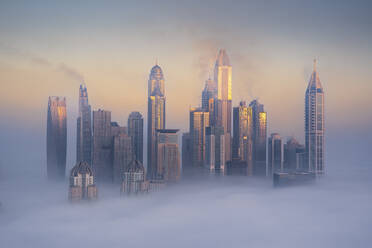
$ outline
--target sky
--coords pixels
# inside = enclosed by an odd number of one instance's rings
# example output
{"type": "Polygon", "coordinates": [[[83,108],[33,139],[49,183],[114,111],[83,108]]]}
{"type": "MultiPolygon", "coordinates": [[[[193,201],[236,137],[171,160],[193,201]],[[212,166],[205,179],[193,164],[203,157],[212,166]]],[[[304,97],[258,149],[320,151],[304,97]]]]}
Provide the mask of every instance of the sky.
{"type": "Polygon", "coordinates": [[[371,58],[372,52],[371,5],[368,1],[88,1],[0,1],[0,119],[0,147],[4,154],[0,159],[0,164],[6,168],[26,168],[32,170],[32,166],[24,165],[30,162],[45,165],[46,117],[48,95],[66,96],[68,121],[68,169],[73,166],[75,158],[76,125],[78,89],[80,83],[85,82],[88,88],[89,100],[94,110],[99,108],[112,111],[112,119],[125,126],[129,112],[140,111],[146,119],[147,113],[147,81],[151,67],[158,61],[165,75],[167,128],[179,128],[183,132],[188,130],[189,107],[198,106],[205,81],[212,72],[215,59],[220,48],[226,49],[233,67],[233,106],[237,105],[240,100],[250,101],[257,98],[263,103],[268,114],[269,133],[278,131],[283,137],[294,136],[303,143],[304,94],[312,69],[313,59],[317,58],[319,75],[325,91],[326,133],[326,160],[346,150],[352,155],[342,158],[351,163],[356,159],[367,161],[372,139],[370,129],[372,122],[371,100],[372,84],[371,58]]]}

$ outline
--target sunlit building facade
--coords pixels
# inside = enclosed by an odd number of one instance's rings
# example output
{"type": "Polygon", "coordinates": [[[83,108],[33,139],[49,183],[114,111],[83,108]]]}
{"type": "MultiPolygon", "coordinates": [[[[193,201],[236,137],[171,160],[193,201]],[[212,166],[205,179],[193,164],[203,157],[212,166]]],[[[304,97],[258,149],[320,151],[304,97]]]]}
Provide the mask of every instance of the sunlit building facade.
{"type": "Polygon", "coordinates": [[[147,152],[148,153],[147,160],[147,177],[150,179],[156,179],[158,173],[157,169],[156,146],[156,135],[157,137],[156,129],[165,129],[165,106],[166,102],[164,84],[164,78],[162,70],[159,65],[155,65],[151,70],[148,82],[148,136],[147,143],[148,147],[147,152]]]}
{"type": "Polygon", "coordinates": [[[78,162],[72,169],[70,173],[69,184],[70,182],[69,189],[69,200],[72,201],[89,200],[93,200],[97,198],[97,189],[95,185],[94,178],[94,174],[92,169],[87,162],[78,162]]]}
{"type": "Polygon", "coordinates": [[[76,162],[84,161],[91,165],[92,162],[92,130],[91,111],[91,107],[88,101],[88,93],[85,84],[81,84],[79,90],[79,115],[77,119],[77,137],[76,162]]]}
{"type": "Polygon", "coordinates": [[[65,177],[66,163],[67,135],[67,124],[66,103],[66,99],[63,97],[57,97],[53,96],[48,98],[47,123],[47,175],[49,179],[62,179],[65,177]]]}
{"type": "Polygon", "coordinates": [[[267,114],[264,110],[264,105],[262,104],[256,99],[251,102],[249,106],[252,108],[253,144],[253,175],[259,176],[263,176],[268,175],[268,171],[266,167],[266,151],[267,129],[267,114]]]}
{"type": "Polygon", "coordinates": [[[305,97],[305,136],[306,158],[308,165],[308,170],[317,174],[317,175],[324,174],[325,169],[324,164],[324,133],[325,129],[324,124],[324,93],[322,85],[320,81],[318,73],[316,69],[316,62],[314,59],[314,66],[312,74],[306,90],[305,97]]]}

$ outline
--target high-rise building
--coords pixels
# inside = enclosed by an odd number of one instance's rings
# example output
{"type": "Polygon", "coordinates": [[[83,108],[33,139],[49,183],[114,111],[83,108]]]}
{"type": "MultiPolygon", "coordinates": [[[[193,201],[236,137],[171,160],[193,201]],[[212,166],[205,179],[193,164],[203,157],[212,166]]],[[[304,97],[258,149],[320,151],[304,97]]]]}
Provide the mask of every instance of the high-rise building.
{"type": "Polygon", "coordinates": [[[134,159],[134,154],[132,148],[132,141],[131,137],[128,136],[123,127],[119,132],[115,134],[113,132],[113,179],[114,183],[121,183],[123,179],[124,172],[128,169],[129,165],[134,159]]]}
{"type": "Polygon", "coordinates": [[[324,133],[325,129],[324,124],[324,93],[323,88],[320,81],[318,73],[316,69],[316,62],[314,59],[314,66],[313,70],[305,95],[305,138],[306,156],[306,160],[308,164],[308,170],[317,174],[324,174],[324,133]]]}
{"type": "Polygon", "coordinates": [[[253,157],[252,155],[253,161],[253,175],[260,176],[264,176],[269,174],[266,168],[266,151],[267,129],[267,114],[264,110],[264,105],[258,102],[258,100],[254,100],[248,105],[252,108],[253,140],[253,157]]]}
{"type": "Polygon", "coordinates": [[[72,169],[70,173],[69,199],[70,201],[89,200],[93,200],[97,198],[97,189],[94,182],[94,175],[93,171],[87,162],[78,162],[72,169]]]}
{"type": "Polygon", "coordinates": [[[224,174],[225,170],[225,141],[224,128],[220,126],[214,126],[210,127],[206,127],[206,140],[205,151],[206,149],[205,156],[205,161],[204,165],[207,170],[212,173],[217,173],[224,174]]]}
{"type": "Polygon", "coordinates": [[[88,102],[88,93],[85,84],[81,84],[79,90],[79,115],[77,119],[77,143],[76,158],[76,162],[84,161],[91,165],[92,163],[92,132],[91,111],[91,107],[88,102]]]}
{"type": "Polygon", "coordinates": [[[133,112],[129,115],[128,120],[128,135],[131,137],[132,141],[133,153],[134,151],[135,159],[142,163],[143,165],[143,119],[142,115],[138,112],[133,112]]]}
{"type": "Polygon", "coordinates": [[[253,130],[252,115],[252,108],[247,106],[245,101],[241,101],[238,107],[233,108],[233,128],[234,126],[233,133],[234,131],[233,140],[233,155],[232,153],[233,158],[238,160],[245,161],[247,165],[248,174],[252,172],[252,134],[253,130]]]}
{"type": "Polygon", "coordinates": [[[284,153],[283,148],[283,143],[282,139],[278,133],[272,133],[268,140],[268,175],[271,176],[276,172],[282,172],[284,168],[283,165],[283,157],[284,153]]]}
{"type": "Polygon", "coordinates": [[[157,129],[157,137],[156,141],[157,151],[156,158],[157,156],[157,174],[155,178],[162,179],[166,182],[177,182],[180,178],[181,167],[180,160],[180,155],[178,141],[178,129],[157,129]]]}
{"type": "Polygon", "coordinates": [[[214,79],[217,90],[216,99],[214,108],[215,114],[214,112],[215,117],[214,126],[221,126],[224,128],[225,142],[225,160],[227,161],[231,160],[231,126],[232,104],[232,69],[229,58],[225,50],[221,49],[217,57],[214,70],[214,79]]]}
{"type": "Polygon", "coordinates": [[[147,144],[148,142],[147,171],[147,177],[150,179],[155,179],[157,176],[157,169],[156,146],[156,129],[165,129],[165,104],[166,102],[164,84],[164,78],[162,70],[159,65],[155,65],[151,70],[148,82],[148,137],[147,144]]]}
{"type": "Polygon", "coordinates": [[[47,120],[47,174],[49,179],[62,179],[65,177],[66,161],[67,137],[67,120],[66,109],[66,99],[63,97],[49,97],[48,101],[47,120]]]}
{"type": "Polygon", "coordinates": [[[112,152],[112,145],[111,122],[111,112],[103,110],[93,111],[93,153],[92,157],[93,161],[93,168],[96,177],[98,181],[112,182],[113,178],[112,152]]]}
{"type": "Polygon", "coordinates": [[[205,157],[205,145],[206,139],[205,132],[205,128],[209,126],[209,113],[200,108],[190,108],[190,126],[191,148],[191,161],[193,169],[199,168],[203,168],[205,157]]]}
{"type": "Polygon", "coordinates": [[[145,170],[141,162],[137,160],[132,160],[123,174],[123,178],[121,188],[121,194],[124,195],[138,194],[148,192],[149,188],[149,183],[150,182],[146,181],[145,174],[145,170]]]}
{"type": "Polygon", "coordinates": [[[288,139],[286,144],[284,146],[284,170],[287,171],[294,171],[299,170],[301,171],[308,170],[308,167],[304,168],[305,166],[305,146],[299,143],[296,139],[292,137],[292,138],[288,139]]]}

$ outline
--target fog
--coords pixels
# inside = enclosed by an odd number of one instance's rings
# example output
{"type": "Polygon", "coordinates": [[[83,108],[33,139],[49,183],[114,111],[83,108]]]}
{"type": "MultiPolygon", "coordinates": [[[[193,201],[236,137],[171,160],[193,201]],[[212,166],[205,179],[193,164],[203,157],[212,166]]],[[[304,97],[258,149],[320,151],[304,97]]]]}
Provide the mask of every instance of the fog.
{"type": "Polygon", "coordinates": [[[23,175],[18,178],[3,178],[0,182],[0,193],[2,205],[0,212],[0,241],[2,247],[188,247],[368,247],[372,240],[370,234],[372,229],[371,214],[372,201],[371,190],[372,183],[371,168],[366,163],[357,165],[351,171],[349,166],[341,164],[329,165],[328,174],[313,185],[282,188],[273,188],[271,182],[247,177],[216,177],[206,180],[182,181],[178,184],[169,186],[165,190],[137,197],[119,197],[119,187],[98,185],[100,199],[94,202],[71,204],[67,201],[68,182],[50,183],[41,175],[23,175]]]}

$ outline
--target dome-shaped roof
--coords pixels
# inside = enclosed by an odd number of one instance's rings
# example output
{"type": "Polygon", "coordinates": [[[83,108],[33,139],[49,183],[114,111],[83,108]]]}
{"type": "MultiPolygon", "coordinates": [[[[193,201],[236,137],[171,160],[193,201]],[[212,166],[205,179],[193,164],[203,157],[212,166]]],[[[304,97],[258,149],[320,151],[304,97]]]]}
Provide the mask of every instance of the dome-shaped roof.
{"type": "Polygon", "coordinates": [[[126,171],[127,172],[144,172],[144,168],[141,162],[137,160],[132,160],[129,165],[126,171]]]}
{"type": "Polygon", "coordinates": [[[91,176],[93,175],[93,171],[92,169],[87,162],[78,162],[71,170],[71,176],[77,176],[79,174],[89,174],[91,176]]]}

